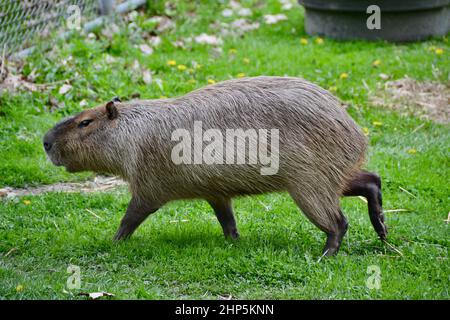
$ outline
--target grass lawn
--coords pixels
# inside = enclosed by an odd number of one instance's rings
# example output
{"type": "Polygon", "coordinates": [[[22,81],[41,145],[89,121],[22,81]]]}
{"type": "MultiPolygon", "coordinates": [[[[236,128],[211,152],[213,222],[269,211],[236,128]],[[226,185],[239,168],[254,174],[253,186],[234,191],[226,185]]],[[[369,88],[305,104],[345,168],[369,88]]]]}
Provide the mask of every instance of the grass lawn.
{"type": "Polygon", "coordinates": [[[168,12],[172,17],[173,27],[160,32],[149,18],[165,10],[159,3],[126,23],[117,21],[118,31],[114,34],[98,31],[95,36],[76,35],[68,41],[58,41],[44,54],[37,52],[24,61],[22,73],[38,83],[49,84],[36,91],[3,92],[0,96],[0,187],[20,187],[66,181],[80,181],[94,176],[90,173],[69,174],[51,165],[41,147],[42,136],[56,121],[67,115],[104,102],[117,95],[127,100],[139,93],[141,98],[171,97],[183,94],[212,82],[243,76],[276,75],[300,76],[335,92],[348,106],[349,113],[368,134],[370,139],[368,169],[379,173],[383,180],[384,209],[406,209],[406,211],[386,213],[390,243],[402,252],[402,256],[379,241],[370,223],[365,203],[357,198],[343,198],[342,205],[351,225],[337,257],[318,262],[325,236],[305,218],[286,194],[273,194],[235,199],[235,211],[241,238],[238,242],[224,241],[220,226],[208,204],[202,201],[179,201],[168,204],[146,221],[129,241],[114,244],[111,240],[131,196],[125,188],[92,194],[74,193],[55,193],[0,200],[0,299],[80,299],[79,292],[106,291],[115,294],[115,298],[176,299],[213,299],[228,295],[238,299],[272,298],[277,299],[449,299],[450,271],[449,255],[450,239],[449,225],[445,221],[450,210],[449,191],[450,137],[448,126],[371,105],[369,97],[385,82],[379,75],[384,74],[395,80],[408,76],[419,81],[432,81],[448,84],[450,71],[448,38],[442,38],[411,44],[368,43],[363,41],[339,42],[326,38],[321,41],[304,33],[303,10],[294,4],[292,10],[282,11],[279,1],[242,1],[243,6],[253,8],[248,21],[260,23],[260,27],[241,36],[221,36],[216,28],[222,22],[230,23],[239,17],[223,17],[221,13],[229,5],[214,1],[191,4],[181,1],[171,1],[177,5],[168,12]],[[70,290],[66,287],[68,265],[80,266],[82,288],[70,290]],[[219,48],[186,40],[204,33],[221,37],[224,42],[219,48]],[[369,266],[377,266],[381,273],[381,288],[372,290],[367,286],[369,266]],[[147,56],[139,46],[150,41],[148,36],[158,34],[162,42],[147,56]],[[272,25],[265,24],[262,15],[284,13],[288,19],[272,25]],[[144,81],[143,70],[152,70],[152,84],[144,81]],[[73,86],[66,94],[59,90],[64,83],[73,86]],[[176,65],[169,65],[168,60],[176,60],[176,65]]]}

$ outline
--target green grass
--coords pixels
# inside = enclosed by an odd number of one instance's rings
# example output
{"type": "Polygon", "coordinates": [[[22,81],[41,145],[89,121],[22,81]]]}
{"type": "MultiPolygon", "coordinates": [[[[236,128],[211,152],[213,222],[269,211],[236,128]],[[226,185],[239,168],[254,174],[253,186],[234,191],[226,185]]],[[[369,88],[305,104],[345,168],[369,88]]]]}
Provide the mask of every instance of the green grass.
{"type": "MultiPolygon", "coordinates": [[[[242,240],[232,243],[223,239],[219,225],[207,203],[200,201],[182,201],[170,203],[149,218],[129,241],[114,245],[111,240],[130,198],[125,189],[108,193],[72,194],[57,193],[0,201],[0,299],[79,298],[78,292],[108,291],[120,298],[184,298],[205,299],[230,294],[235,298],[402,299],[449,299],[450,265],[448,260],[450,240],[449,225],[444,222],[449,211],[449,182],[450,136],[448,127],[371,106],[368,97],[369,90],[376,91],[380,72],[397,79],[407,76],[420,80],[448,82],[450,70],[448,55],[450,48],[446,38],[404,45],[356,41],[339,42],[326,39],[321,46],[303,32],[303,12],[296,7],[286,13],[288,20],[247,33],[242,38],[224,37],[223,52],[218,58],[211,54],[211,47],[192,43],[185,50],[174,48],[170,42],[203,33],[215,34],[209,25],[216,19],[227,22],[232,21],[219,15],[225,6],[211,0],[196,6],[180,1],[175,15],[176,29],[160,34],[162,42],[153,55],[144,56],[136,46],[144,41],[139,33],[119,21],[121,31],[110,39],[98,32],[95,39],[76,34],[69,42],[58,42],[44,55],[37,53],[25,60],[23,71],[26,75],[37,69],[39,83],[51,83],[69,79],[73,89],[65,95],[59,95],[57,85],[41,92],[23,92],[0,95],[0,186],[20,186],[87,179],[93,174],[69,174],[47,162],[41,146],[41,137],[59,118],[82,109],[79,104],[84,98],[92,107],[117,95],[129,99],[136,91],[144,98],[173,97],[206,85],[209,78],[218,81],[236,77],[239,72],[248,75],[280,75],[301,76],[326,88],[337,87],[336,94],[349,105],[349,112],[360,125],[369,129],[371,145],[367,167],[383,177],[384,209],[407,209],[409,212],[387,213],[387,223],[390,228],[390,242],[402,252],[401,257],[378,241],[369,221],[365,204],[358,199],[343,199],[342,205],[351,225],[338,257],[318,262],[325,236],[305,218],[285,193],[236,199],[235,209],[242,240]],[[81,290],[66,289],[67,267],[71,264],[81,267],[81,290]],[[381,271],[381,290],[371,290],[366,287],[367,267],[378,265],[381,271]],[[162,79],[162,89],[155,83],[146,86],[139,72],[131,68],[136,59],[143,68],[153,70],[153,79],[162,79]],[[202,65],[191,74],[166,65],[170,58],[191,68],[194,61],[202,65]],[[49,112],[49,97],[57,98],[59,109],[49,112]],[[436,55],[431,47],[444,48],[444,55],[436,55]],[[371,65],[376,58],[383,62],[377,69],[371,65]],[[308,38],[308,45],[300,45],[299,38],[308,38]],[[114,62],[106,62],[106,54],[115,58],[114,62]],[[196,12],[195,18],[187,18],[187,12],[196,12]],[[346,79],[338,77],[344,72],[350,76],[346,79]],[[412,148],[418,150],[414,155],[407,152],[412,148]],[[101,220],[86,211],[91,209],[101,220]],[[407,189],[413,196],[399,189],[407,189]]],[[[262,14],[282,12],[277,1],[269,1],[267,5],[255,6],[253,20],[262,22],[262,14]]],[[[135,20],[135,25],[151,32],[147,14],[135,20]]]]}

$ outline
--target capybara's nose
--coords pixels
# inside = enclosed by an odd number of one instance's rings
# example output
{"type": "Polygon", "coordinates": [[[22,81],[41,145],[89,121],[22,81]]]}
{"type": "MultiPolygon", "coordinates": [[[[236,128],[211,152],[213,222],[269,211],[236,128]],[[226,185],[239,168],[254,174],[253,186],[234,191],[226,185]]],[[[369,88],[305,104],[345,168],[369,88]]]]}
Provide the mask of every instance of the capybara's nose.
{"type": "Polygon", "coordinates": [[[44,148],[47,152],[50,151],[51,147],[52,149],[52,144],[50,142],[46,141],[44,141],[43,144],[44,148]]]}

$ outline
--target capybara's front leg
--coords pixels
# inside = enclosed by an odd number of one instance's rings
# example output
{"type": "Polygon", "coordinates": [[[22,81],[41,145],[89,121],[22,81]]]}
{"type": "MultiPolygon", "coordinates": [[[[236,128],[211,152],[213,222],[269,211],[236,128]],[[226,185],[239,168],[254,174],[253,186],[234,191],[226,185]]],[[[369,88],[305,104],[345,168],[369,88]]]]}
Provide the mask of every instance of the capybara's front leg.
{"type": "Polygon", "coordinates": [[[160,206],[138,198],[139,197],[133,197],[130,202],[127,209],[125,216],[121,220],[120,226],[114,237],[114,240],[119,240],[129,238],[132,234],[143,221],[151,214],[158,210],[160,206]]]}
{"type": "Polygon", "coordinates": [[[338,196],[330,190],[317,186],[313,189],[309,189],[301,186],[297,187],[293,187],[289,191],[290,195],[310,221],[314,223],[319,229],[326,233],[327,237],[326,243],[323,252],[323,256],[331,256],[338,253],[342,240],[346,233],[348,226],[347,219],[343,214],[339,206],[338,196]]]}
{"type": "Polygon", "coordinates": [[[236,223],[233,213],[231,201],[230,199],[215,198],[217,199],[212,199],[208,200],[208,202],[214,210],[215,214],[219,221],[222,227],[225,238],[235,239],[239,238],[239,234],[237,230],[236,223]]]}

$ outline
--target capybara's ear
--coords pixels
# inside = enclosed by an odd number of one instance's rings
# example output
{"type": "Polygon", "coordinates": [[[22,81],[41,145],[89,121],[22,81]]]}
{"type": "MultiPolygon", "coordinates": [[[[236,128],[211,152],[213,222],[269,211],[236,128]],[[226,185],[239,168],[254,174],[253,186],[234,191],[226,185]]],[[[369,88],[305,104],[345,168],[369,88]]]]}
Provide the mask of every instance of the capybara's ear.
{"type": "Polygon", "coordinates": [[[116,105],[115,107],[115,103],[114,98],[113,100],[108,102],[106,105],[106,111],[108,119],[112,120],[118,117],[118,111],[116,105]]]}

